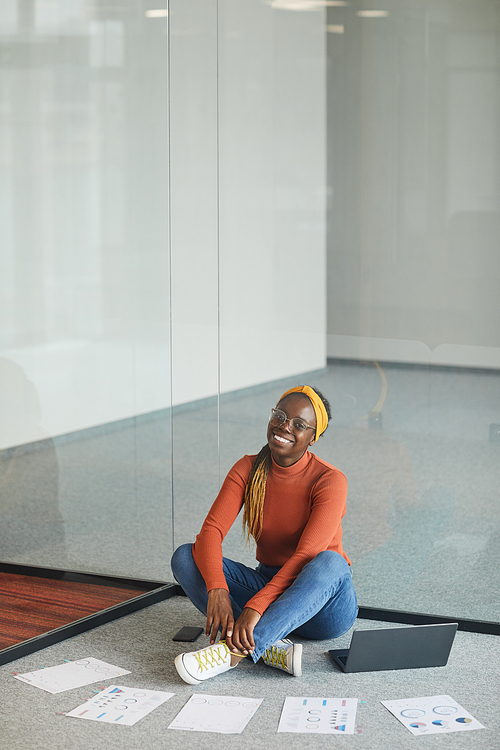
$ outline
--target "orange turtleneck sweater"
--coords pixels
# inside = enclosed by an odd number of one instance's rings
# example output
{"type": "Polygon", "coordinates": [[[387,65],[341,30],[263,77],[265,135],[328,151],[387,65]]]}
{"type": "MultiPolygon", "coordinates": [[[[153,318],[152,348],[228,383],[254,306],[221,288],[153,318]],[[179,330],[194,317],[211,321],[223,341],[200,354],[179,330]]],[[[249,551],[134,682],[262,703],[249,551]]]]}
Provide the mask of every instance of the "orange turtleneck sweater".
{"type": "MultiPolygon", "coordinates": [[[[247,606],[262,614],[293,582],[304,566],[321,551],[334,550],[351,562],[343,550],[341,521],[346,511],[347,481],[343,473],[307,450],[303,457],[291,467],[281,467],[273,461],[267,478],[262,532],[257,544],[256,559],[266,566],[283,566],[267,585],[247,602],[247,606]]],[[[215,588],[228,589],[223,572],[222,559],[222,542],[242,507],[246,484],[255,456],[244,456],[230,470],[193,546],[194,559],[206,583],[208,591],[215,588]]]]}

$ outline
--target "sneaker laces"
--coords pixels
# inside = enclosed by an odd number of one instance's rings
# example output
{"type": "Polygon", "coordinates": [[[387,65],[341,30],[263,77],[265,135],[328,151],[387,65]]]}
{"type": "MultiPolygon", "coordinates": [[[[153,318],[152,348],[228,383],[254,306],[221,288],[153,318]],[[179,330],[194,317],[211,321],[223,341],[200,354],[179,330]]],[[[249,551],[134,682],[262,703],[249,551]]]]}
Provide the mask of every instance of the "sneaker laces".
{"type": "Polygon", "coordinates": [[[226,641],[219,641],[216,645],[210,646],[193,654],[197,661],[201,672],[220,665],[224,664],[227,656],[230,652],[225,642],[226,641]],[[223,652],[221,655],[221,648],[223,652]]]}
{"type": "Polygon", "coordinates": [[[288,650],[278,646],[273,645],[265,651],[262,657],[265,662],[270,666],[277,667],[288,671],[288,667],[287,660],[288,650]]]}

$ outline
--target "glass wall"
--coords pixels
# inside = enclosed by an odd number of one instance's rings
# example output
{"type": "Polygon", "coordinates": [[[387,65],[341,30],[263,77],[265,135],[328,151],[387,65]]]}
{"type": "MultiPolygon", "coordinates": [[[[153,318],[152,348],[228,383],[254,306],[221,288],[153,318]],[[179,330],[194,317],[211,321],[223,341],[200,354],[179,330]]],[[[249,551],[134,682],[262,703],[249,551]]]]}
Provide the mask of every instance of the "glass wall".
{"type": "MultiPolygon", "coordinates": [[[[294,385],[304,372],[326,368],[326,213],[326,46],[324,6],[307,13],[288,12],[254,0],[209,2],[177,0],[169,5],[171,52],[170,83],[172,239],[173,358],[174,441],[175,544],[193,540],[229,468],[244,454],[256,454],[266,441],[267,415],[286,385],[294,385]]],[[[251,563],[255,551],[244,547],[239,519],[226,540],[225,551],[251,563]]]]}
{"type": "MultiPolygon", "coordinates": [[[[6,0],[0,9],[3,66],[0,73],[1,249],[0,465],[2,558],[9,561],[169,581],[172,547],[193,540],[230,466],[243,455],[257,453],[265,442],[268,411],[286,388],[306,382],[319,387],[332,402],[334,420],[314,451],[347,474],[349,491],[344,539],[361,605],[499,621],[493,590],[498,586],[500,359],[498,284],[500,0],[388,0],[381,5],[371,0],[124,0],[102,4],[79,0],[6,0]]],[[[225,543],[225,553],[251,563],[255,552],[244,545],[238,520],[225,543]]]]}
{"type": "Polygon", "coordinates": [[[1,182],[0,262],[1,314],[0,407],[1,558],[5,561],[157,579],[166,577],[172,541],[171,516],[170,341],[169,316],[167,76],[167,15],[150,17],[139,2],[91,4],[82,0],[7,0],[1,4],[0,136],[1,182]]]}
{"type": "Polygon", "coordinates": [[[368,605],[498,621],[500,613],[495,593],[499,584],[499,535],[500,299],[498,294],[500,222],[500,113],[498,93],[500,80],[500,3],[495,0],[388,1],[380,4],[355,1],[328,7],[328,175],[329,187],[328,280],[328,350],[335,378],[336,428],[331,451],[351,482],[345,544],[352,550],[359,598],[368,605]]]}

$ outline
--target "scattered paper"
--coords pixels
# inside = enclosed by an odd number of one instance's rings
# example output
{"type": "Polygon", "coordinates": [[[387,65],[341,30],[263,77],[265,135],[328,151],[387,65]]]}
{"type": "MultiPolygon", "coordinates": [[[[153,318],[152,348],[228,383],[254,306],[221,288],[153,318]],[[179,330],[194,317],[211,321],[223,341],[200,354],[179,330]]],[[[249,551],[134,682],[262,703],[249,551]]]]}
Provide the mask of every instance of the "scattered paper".
{"type": "Polygon", "coordinates": [[[214,695],[194,694],[168,727],[170,729],[177,729],[191,731],[213,732],[227,734],[241,733],[262,702],[262,699],[254,699],[246,697],[216,696],[214,695]]]}
{"type": "Polygon", "coordinates": [[[408,729],[416,736],[435,734],[441,734],[458,731],[467,731],[485,728],[461,706],[449,696],[444,695],[400,700],[380,701],[408,729]]]}
{"type": "Polygon", "coordinates": [[[163,692],[112,685],[82,705],[67,713],[66,716],[109,723],[131,726],[173,696],[174,693],[163,692]]]}
{"type": "Polygon", "coordinates": [[[312,734],[353,734],[357,707],[357,699],[288,697],[286,697],[284,703],[278,728],[278,732],[288,732],[312,734]]]}
{"type": "Polygon", "coordinates": [[[94,683],[116,678],[130,673],[129,669],[125,670],[90,657],[72,662],[67,662],[63,664],[38,670],[20,675],[14,675],[15,678],[53,694],[94,683]]]}

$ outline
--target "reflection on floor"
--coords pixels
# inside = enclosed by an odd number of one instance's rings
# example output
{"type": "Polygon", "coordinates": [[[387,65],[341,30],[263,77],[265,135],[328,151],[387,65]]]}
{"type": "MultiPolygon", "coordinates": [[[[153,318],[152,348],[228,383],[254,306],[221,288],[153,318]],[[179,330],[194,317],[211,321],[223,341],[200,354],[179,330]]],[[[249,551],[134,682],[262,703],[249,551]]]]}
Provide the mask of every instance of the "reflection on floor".
{"type": "MultiPolygon", "coordinates": [[[[229,467],[245,453],[256,453],[264,445],[268,412],[286,388],[304,382],[319,387],[332,402],[332,424],[313,450],[345,472],[349,482],[348,512],[344,522],[344,547],[353,561],[356,588],[362,605],[496,621],[500,620],[497,592],[500,587],[500,445],[489,425],[500,423],[500,373],[392,365],[382,365],[382,370],[371,363],[332,362],[324,370],[221,396],[219,427],[217,398],[160,413],[45,441],[38,452],[21,448],[5,452],[0,462],[1,509],[0,542],[4,561],[159,580],[172,580],[168,562],[174,545],[192,541],[229,467]]],[[[244,546],[238,522],[225,540],[225,554],[252,563],[254,551],[244,546]]]]}

